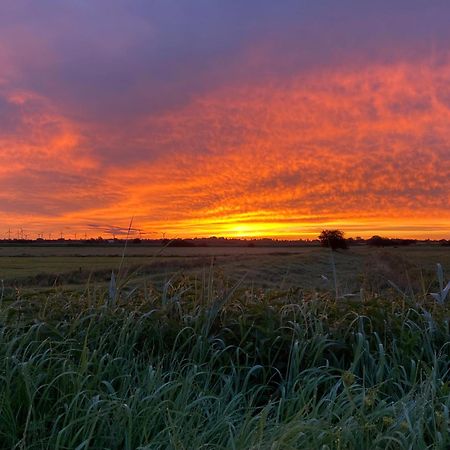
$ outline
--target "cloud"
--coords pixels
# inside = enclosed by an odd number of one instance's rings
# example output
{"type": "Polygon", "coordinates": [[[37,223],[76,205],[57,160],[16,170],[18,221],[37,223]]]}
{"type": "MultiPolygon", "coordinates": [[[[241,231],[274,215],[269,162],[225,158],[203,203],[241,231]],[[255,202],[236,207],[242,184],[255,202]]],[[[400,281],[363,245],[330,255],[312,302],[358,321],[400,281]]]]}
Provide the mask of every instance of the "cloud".
{"type": "Polygon", "coordinates": [[[450,66],[432,67],[415,63],[386,66],[373,65],[356,74],[352,71],[323,71],[310,76],[295,75],[281,85],[276,82],[251,86],[238,84],[197,98],[188,105],[165,115],[143,117],[131,130],[118,129],[116,133],[99,134],[95,140],[85,138],[94,128],[87,132],[56,113],[45,100],[28,93],[9,95],[9,103],[23,108],[19,126],[26,125],[26,133],[17,144],[20,158],[2,178],[7,190],[3,192],[5,209],[11,212],[49,215],[75,214],[123,221],[135,214],[143,226],[159,230],[172,228],[183,235],[197,229],[202,233],[232,230],[236,223],[258,224],[259,229],[284,234],[287,221],[297,234],[309,217],[316,217],[316,227],[332,219],[343,224],[356,217],[360,223],[377,218],[394,221],[427,218],[448,224],[450,156],[448,150],[450,131],[446,88],[442,81],[450,78],[450,66]],[[122,158],[100,163],[101,145],[122,148],[122,158]]]}
{"type": "MultiPolygon", "coordinates": [[[[145,151],[141,157],[141,163],[128,166],[124,172],[121,167],[110,167],[108,176],[114,180],[121,179],[125,197],[125,211],[135,211],[141,222],[158,229],[175,229],[180,233],[228,231],[237,223],[258,224],[260,230],[267,228],[272,233],[286,233],[286,219],[297,224],[295,232],[300,233],[306,217],[317,216],[316,229],[333,219],[350,228],[349,220],[360,222],[359,230],[364,231],[363,222],[378,220],[396,222],[428,219],[430,227],[439,230],[448,224],[450,156],[448,151],[450,110],[442,98],[442,80],[450,77],[449,65],[439,68],[413,63],[387,66],[368,66],[363,72],[341,71],[318,73],[310,77],[295,77],[281,87],[277,85],[239,86],[218,91],[197,99],[183,109],[157,118],[150,117],[138,126],[143,140],[147,132],[150,156],[154,147],[161,153],[157,160],[146,161],[145,151]]],[[[413,231],[401,225],[398,232],[413,231]]]]}
{"type": "Polygon", "coordinates": [[[137,227],[156,232],[168,231],[178,235],[257,233],[275,235],[312,235],[325,226],[339,226],[357,234],[386,229],[403,234],[443,236],[450,223],[450,150],[450,67],[448,51],[442,49],[448,38],[445,3],[422,10],[420,3],[408,2],[409,9],[389,8],[383,2],[372,6],[347,2],[339,9],[331,1],[312,5],[291,1],[276,7],[265,1],[257,7],[239,3],[183,2],[135,2],[54,2],[46,0],[37,6],[21,0],[0,8],[0,205],[2,227],[23,225],[56,230],[65,225],[82,230],[126,227],[134,214],[137,227]],[[108,19],[97,13],[109,6],[108,19]]]}

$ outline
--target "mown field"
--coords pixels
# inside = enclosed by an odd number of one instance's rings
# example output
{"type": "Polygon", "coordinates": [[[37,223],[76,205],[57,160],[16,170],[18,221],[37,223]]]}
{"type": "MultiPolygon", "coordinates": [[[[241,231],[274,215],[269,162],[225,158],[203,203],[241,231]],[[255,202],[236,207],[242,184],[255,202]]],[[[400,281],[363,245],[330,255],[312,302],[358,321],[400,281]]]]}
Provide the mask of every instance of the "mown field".
{"type": "MultiPolygon", "coordinates": [[[[329,250],[318,247],[265,247],[259,248],[237,247],[162,248],[152,247],[128,247],[122,260],[123,248],[119,247],[14,247],[0,247],[0,277],[7,287],[17,287],[25,291],[47,290],[54,287],[74,289],[85,288],[87,283],[94,285],[104,285],[109,281],[112,271],[117,272],[120,266],[123,276],[136,285],[144,283],[154,283],[159,286],[177,277],[190,276],[200,280],[212,269],[217,276],[233,282],[244,278],[244,284],[260,288],[271,288],[282,289],[296,287],[307,289],[327,289],[334,287],[333,266],[329,250]]],[[[434,276],[436,263],[440,262],[446,270],[450,270],[450,248],[435,246],[422,246],[376,249],[364,246],[333,254],[339,290],[344,294],[356,292],[362,287],[377,288],[391,280],[406,289],[411,283],[416,288],[427,289],[434,276]]]]}
{"type": "Polygon", "coordinates": [[[449,275],[449,249],[434,247],[416,247],[372,250],[364,247],[333,254],[337,285],[334,281],[332,255],[327,249],[302,248],[293,253],[273,249],[254,255],[249,248],[229,255],[207,255],[174,253],[160,256],[134,255],[131,248],[119,272],[121,256],[74,255],[1,256],[0,274],[4,284],[0,302],[0,448],[14,449],[316,449],[450,449],[450,299],[440,305],[429,294],[440,290],[435,267],[438,261],[449,275]],[[59,277],[53,285],[43,286],[44,274],[59,277]],[[80,261],[84,261],[80,278],[68,279],[79,271],[80,261]],[[111,283],[111,269],[115,269],[115,283],[111,283]]]}

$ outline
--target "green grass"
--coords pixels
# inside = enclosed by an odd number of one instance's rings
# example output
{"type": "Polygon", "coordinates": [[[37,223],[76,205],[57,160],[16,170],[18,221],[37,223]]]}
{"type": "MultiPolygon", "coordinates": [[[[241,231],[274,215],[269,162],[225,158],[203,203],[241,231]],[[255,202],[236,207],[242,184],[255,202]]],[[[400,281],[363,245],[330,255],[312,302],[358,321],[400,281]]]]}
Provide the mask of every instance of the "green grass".
{"type": "Polygon", "coordinates": [[[449,305],[439,306],[418,290],[402,295],[394,289],[385,288],[378,293],[368,288],[358,300],[337,300],[329,293],[304,292],[298,289],[251,289],[243,284],[232,287],[225,279],[206,272],[203,278],[180,276],[160,289],[150,284],[131,291],[127,285],[121,288],[114,307],[109,307],[105,291],[87,288],[84,294],[57,293],[46,296],[3,298],[0,314],[0,448],[9,449],[273,449],[448,449],[450,445],[450,354],[449,305]]]}
{"type": "MultiPolygon", "coordinates": [[[[142,285],[143,280],[160,285],[175,274],[184,273],[201,277],[205,267],[209,267],[214,256],[214,265],[227,279],[237,281],[246,273],[246,284],[264,288],[288,288],[300,286],[305,289],[329,289],[333,283],[324,281],[322,274],[332,281],[332,276],[329,251],[319,247],[303,248],[175,248],[129,247],[125,261],[125,268],[132,274],[137,285],[142,285]]],[[[6,287],[16,287],[23,290],[34,291],[56,286],[71,289],[84,289],[88,281],[105,286],[112,270],[117,270],[120,264],[122,249],[113,247],[1,247],[0,252],[0,279],[4,280],[6,287]]],[[[376,291],[383,287],[389,278],[404,289],[412,282],[417,289],[422,277],[427,285],[435,275],[435,264],[440,261],[446,271],[450,271],[450,251],[446,247],[418,245],[414,247],[378,249],[363,247],[355,247],[335,255],[338,281],[341,293],[357,293],[362,283],[369,283],[376,291]]]]}

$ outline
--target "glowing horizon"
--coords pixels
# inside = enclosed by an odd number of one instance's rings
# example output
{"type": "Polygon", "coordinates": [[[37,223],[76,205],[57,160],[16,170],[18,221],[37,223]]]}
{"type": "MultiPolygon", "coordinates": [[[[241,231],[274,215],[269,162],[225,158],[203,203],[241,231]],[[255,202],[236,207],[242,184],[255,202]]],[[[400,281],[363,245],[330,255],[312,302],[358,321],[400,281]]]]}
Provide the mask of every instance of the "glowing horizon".
{"type": "Polygon", "coordinates": [[[405,12],[402,4],[363,5],[347,0],[339,6],[330,1],[321,6],[288,1],[281,8],[264,1],[247,5],[174,2],[130,5],[124,1],[90,4],[45,0],[39,8],[24,0],[0,9],[0,238],[23,229],[25,234],[108,236],[125,232],[131,219],[145,237],[232,237],[315,238],[323,228],[340,228],[349,236],[369,237],[376,234],[390,237],[450,239],[450,32],[444,19],[450,12],[450,5],[416,6],[405,12]],[[109,5],[110,15],[98,15],[109,5]]]}

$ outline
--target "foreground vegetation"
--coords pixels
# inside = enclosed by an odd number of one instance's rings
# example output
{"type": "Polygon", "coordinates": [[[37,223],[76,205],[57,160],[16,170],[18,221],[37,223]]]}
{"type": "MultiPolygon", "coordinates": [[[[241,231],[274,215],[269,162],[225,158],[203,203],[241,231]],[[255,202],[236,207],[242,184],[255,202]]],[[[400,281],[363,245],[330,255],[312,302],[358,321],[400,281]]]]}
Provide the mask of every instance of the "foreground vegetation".
{"type": "Polygon", "coordinates": [[[381,295],[368,292],[352,300],[336,299],[325,293],[254,291],[214,283],[212,278],[201,283],[181,278],[176,282],[169,283],[160,291],[150,288],[127,292],[116,289],[102,296],[87,291],[83,294],[51,294],[46,298],[3,300],[0,318],[0,447],[7,449],[326,449],[447,449],[450,445],[450,337],[448,304],[440,305],[429,299],[386,290],[381,295]]]}

